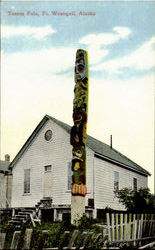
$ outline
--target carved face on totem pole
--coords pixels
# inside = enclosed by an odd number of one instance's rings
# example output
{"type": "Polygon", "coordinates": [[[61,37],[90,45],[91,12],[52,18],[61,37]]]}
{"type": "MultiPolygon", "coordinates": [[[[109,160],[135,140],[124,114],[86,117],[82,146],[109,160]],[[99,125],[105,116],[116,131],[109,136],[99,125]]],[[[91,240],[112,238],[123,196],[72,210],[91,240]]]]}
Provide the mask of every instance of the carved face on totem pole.
{"type": "Polygon", "coordinates": [[[84,54],[81,52],[80,52],[77,57],[76,59],[75,68],[75,72],[77,81],[80,81],[84,79],[86,75],[86,67],[85,63],[84,54]]]}

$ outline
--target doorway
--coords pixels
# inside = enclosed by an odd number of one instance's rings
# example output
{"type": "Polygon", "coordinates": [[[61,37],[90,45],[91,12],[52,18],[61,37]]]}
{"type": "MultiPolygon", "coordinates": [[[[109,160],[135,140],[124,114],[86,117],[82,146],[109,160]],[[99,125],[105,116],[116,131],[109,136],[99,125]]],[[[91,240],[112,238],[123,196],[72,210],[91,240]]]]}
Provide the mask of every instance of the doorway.
{"type": "Polygon", "coordinates": [[[46,166],[44,168],[44,198],[48,198],[52,196],[52,166],[50,165],[46,166]]]}

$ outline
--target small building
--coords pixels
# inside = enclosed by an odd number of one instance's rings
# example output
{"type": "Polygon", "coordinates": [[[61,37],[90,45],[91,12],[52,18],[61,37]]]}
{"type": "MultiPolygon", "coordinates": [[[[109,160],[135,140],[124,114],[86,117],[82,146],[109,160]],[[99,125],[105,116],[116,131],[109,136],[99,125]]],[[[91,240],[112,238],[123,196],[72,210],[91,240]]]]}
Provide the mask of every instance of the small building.
{"type": "Polygon", "coordinates": [[[7,208],[9,208],[11,205],[11,196],[12,178],[12,174],[10,169],[9,171],[10,157],[7,153],[5,156],[5,160],[0,160],[0,209],[7,208]]]}
{"type": "MultiPolygon", "coordinates": [[[[72,174],[71,168],[72,152],[72,147],[70,144],[70,126],[50,116],[45,115],[23,146],[9,166],[13,175],[11,208],[33,208],[38,207],[51,209],[53,214],[54,220],[61,220],[66,213],[70,213],[71,203],[71,196],[72,174]]],[[[146,170],[110,146],[90,136],[87,136],[87,168],[86,172],[87,176],[87,180],[86,211],[91,216],[96,217],[99,212],[107,207],[117,210],[125,210],[124,206],[118,202],[116,195],[117,190],[126,187],[135,189],[148,186],[148,175],[151,175],[146,170]]]]}

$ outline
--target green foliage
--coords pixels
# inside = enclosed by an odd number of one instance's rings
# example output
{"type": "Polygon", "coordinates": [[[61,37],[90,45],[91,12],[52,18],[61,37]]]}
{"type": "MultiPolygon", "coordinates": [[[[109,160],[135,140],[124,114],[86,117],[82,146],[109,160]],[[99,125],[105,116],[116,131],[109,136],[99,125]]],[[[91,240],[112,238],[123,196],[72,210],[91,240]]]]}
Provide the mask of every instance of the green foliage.
{"type": "Polygon", "coordinates": [[[82,218],[79,220],[78,224],[78,228],[81,229],[91,229],[93,224],[96,223],[96,220],[88,217],[85,213],[82,218]]]}
{"type": "Polygon", "coordinates": [[[123,243],[119,245],[119,248],[123,250],[136,250],[137,248],[137,246],[134,246],[130,244],[126,243],[123,243]]]}
{"type": "Polygon", "coordinates": [[[0,228],[2,228],[2,226],[6,225],[6,224],[10,219],[11,221],[11,214],[1,214],[0,217],[0,228]]]}
{"type": "Polygon", "coordinates": [[[35,228],[31,225],[25,224],[21,226],[21,227],[17,229],[15,225],[10,225],[6,224],[3,228],[3,232],[6,232],[6,239],[5,249],[10,249],[10,247],[13,236],[14,231],[20,230],[21,231],[21,235],[18,247],[20,249],[22,249],[25,233],[26,228],[33,228],[33,230],[30,249],[34,250],[38,249],[40,240],[41,240],[43,230],[48,230],[48,236],[45,242],[44,246],[45,248],[54,247],[58,247],[65,231],[70,231],[69,237],[66,243],[66,247],[75,229],[79,229],[79,235],[77,239],[77,243],[79,241],[80,243],[80,235],[81,235],[83,231],[87,231],[88,233],[92,233],[91,237],[92,237],[86,245],[88,250],[89,249],[100,249],[100,246],[103,245],[103,240],[102,233],[103,229],[96,226],[96,220],[88,218],[85,214],[81,219],[78,227],[71,225],[70,220],[66,218],[63,222],[50,222],[44,223],[41,225],[37,225],[35,228]],[[101,233],[101,239],[100,239],[96,241],[96,238],[99,233],[101,233]]]}
{"type": "Polygon", "coordinates": [[[117,194],[118,199],[119,197],[119,202],[123,203],[128,211],[133,212],[149,212],[149,213],[154,211],[153,202],[154,197],[153,196],[148,188],[141,188],[137,190],[133,190],[126,188],[122,188],[124,189],[119,190],[117,194]]]}
{"type": "Polygon", "coordinates": [[[31,243],[31,249],[38,249],[39,244],[42,234],[42,230],[48,230],[48,237],[45,242],[45,247],[53,247],[58,246],[58,245],[60,239],[61,231],[61,227],[62,227],[61,223],[53,223],[49,222],[41,225],[36,226],[38,227],[33,228],[33,231],[31,243]]]}

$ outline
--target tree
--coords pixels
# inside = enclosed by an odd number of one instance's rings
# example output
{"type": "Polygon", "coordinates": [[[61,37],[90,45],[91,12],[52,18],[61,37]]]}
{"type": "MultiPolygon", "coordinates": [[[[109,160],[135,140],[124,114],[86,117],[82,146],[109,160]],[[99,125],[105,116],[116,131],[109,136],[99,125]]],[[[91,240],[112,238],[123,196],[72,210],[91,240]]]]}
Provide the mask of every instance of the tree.
{"type": "Polygon", "coordinates": [[[133,212],[154,212],[155,207],[155,196],[153,196],[148,188],[141,188],[137,190],[132,190],[128,188],[123,188],[117,192],[117,196],[119,200],[119,202],[123,203],[128,211],[133,212]]]}

